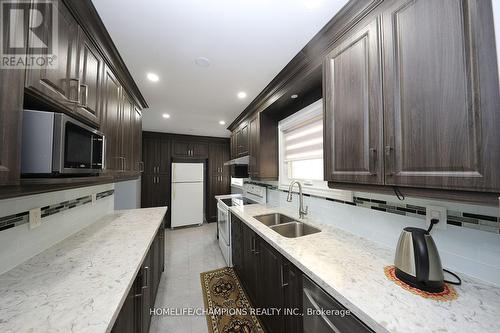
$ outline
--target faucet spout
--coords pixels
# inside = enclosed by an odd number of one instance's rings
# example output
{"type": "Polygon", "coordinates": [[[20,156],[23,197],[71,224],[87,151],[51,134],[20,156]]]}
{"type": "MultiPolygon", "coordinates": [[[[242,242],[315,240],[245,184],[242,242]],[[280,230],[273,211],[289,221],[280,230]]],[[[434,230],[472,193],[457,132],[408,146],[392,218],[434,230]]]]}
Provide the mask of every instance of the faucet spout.
{"type": "Polygon", "coordinates": [[[296,183],[299,189],[299,216],[302,220],[308,213],[308,208],[307,206],[304,208],[303,196],[302,185],[299,181],[292,181],[289,187],[287,199],[288,203],[292,201],[292,198],[293,188],[296,183]]]}

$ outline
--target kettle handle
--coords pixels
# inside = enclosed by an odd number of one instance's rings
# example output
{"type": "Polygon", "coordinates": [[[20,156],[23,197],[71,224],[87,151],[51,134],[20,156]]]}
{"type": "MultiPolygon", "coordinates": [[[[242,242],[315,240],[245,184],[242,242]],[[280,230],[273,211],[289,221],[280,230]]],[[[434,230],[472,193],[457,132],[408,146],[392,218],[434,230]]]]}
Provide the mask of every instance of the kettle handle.
{"type": "Polygon", "coordinates": [[[417,281],[421,283],[428,281],[429,277],[429,258],[427,244],[425,237],[426,233],[421,232],[417,232],[412,234],[414,253],[415,259],[416,277],[417,281]]]}

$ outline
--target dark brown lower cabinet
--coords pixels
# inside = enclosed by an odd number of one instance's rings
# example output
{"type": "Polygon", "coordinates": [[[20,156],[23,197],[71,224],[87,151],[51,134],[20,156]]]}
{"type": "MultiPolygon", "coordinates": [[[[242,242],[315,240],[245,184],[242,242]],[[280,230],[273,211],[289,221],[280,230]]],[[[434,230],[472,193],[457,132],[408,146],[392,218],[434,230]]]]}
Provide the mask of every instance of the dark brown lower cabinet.
{"type": "Polygon", "coordinates": [[[303,316],[304,307],[313,309],[348,310],[313,282],[267,242],[261,238],[242,221],[232,214],[231,218],[233,266],[253,306],[262,309],[281,309],[279,314],[270,312],[266,315],[259,316],[266,332],[271,333],[293,333],[316,332],[321,327],[328,327],[328,332],[351,333],[366,333],[374,332],[354,315],[328,317],[326,321],[323,316],[315,315],[303,316]],[[329,323],[333,323],[337,329],[332,330],[329,323]],[[305,289],[313,295],[306,296],[305,289]],[[314,302],[309,301],[313,298],[314,302]]]}
{"type": "Polygon", "coordinates": [[[112,329],[112,333],[148,333],[151,320],[150,309],[153,308],[159,284],[164,267],[164,261],[165,257],[164,252],[165,248],[164,241],[164,222],[158,230],[131,288],[128,294],[112,329]]]}

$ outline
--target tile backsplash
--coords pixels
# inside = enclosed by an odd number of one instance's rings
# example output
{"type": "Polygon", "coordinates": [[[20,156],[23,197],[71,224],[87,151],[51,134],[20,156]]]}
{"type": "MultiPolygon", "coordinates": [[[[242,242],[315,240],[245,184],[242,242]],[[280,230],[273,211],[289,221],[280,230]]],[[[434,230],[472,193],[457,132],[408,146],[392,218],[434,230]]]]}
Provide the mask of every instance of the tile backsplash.
{"type": "Polygon", "coordinates": [[[96,221],[100,218],[114,211],[114,184],[106,184],[29,196],[0,200],[0,274],[11,269],[21,263],[96,221]],[[41,208],[41,224],[38,228],[29,229],[29,209],[41,208]]]}
{"type": "MultiPolygon", "coordinates": [[[[385,247],[395,250],[399,236],[403,228],[407,226],[425,228],[426,224],[425,220],[426,206],[438,206],[445,207],[447,211],[447,226],[446,230],[434,228],[432,234],[438,248],[444,267],[500,286],[500,235],[498,231],[498,219],[499,207],[473,205],[420,198],[410,198],[400,201],[394,196],[369,193],[353,192],[353,202],[349,202],[308,195],[304,198],[305,204],[309,206],[309,216],[320,223],[330,225],[373,241],[385,247]]],[[[276,184],[267,183],[268,189],[267,194],[268,204],[293,209],[298,209],[298,199],[295,193],[292,202],[286,202],[287,192],[277,188],[276,184]]]]}

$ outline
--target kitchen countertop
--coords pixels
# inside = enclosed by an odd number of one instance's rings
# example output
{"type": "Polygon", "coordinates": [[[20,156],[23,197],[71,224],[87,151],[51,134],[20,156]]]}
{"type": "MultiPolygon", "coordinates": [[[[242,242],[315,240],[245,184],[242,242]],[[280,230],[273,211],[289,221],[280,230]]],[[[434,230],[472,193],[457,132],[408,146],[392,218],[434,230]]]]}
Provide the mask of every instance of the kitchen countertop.
{"type": "Polygon", "coordinates": [[[339,301],[360,319],[377,332],[475,332],[479,333],[500,332],[500,288],[496,286],[460,274],[463,284],[455,287],[459,296],[455,301],[443,302],[426,299],[406,291],[385,277],[384,267],[393,264],[394,251],[376,243],[334,227],[320,224],[307,218],[302,221],[321,227],[322,232],[293,239],[283,237],[252,217],[272,212],[280,212],[298,219],[297,212],[266,205],[231,206],[229,210],[241,219],[260,236],[269,243],[326,291],[339,301]]]}
{"type": "Polygon", "coordinates": [[[112,327],[142,262],[166,213],[167,207],[118,211],[103,218],[0,276],[0,332],[88,332],[94,333],[111,331],[112,327]]]}

